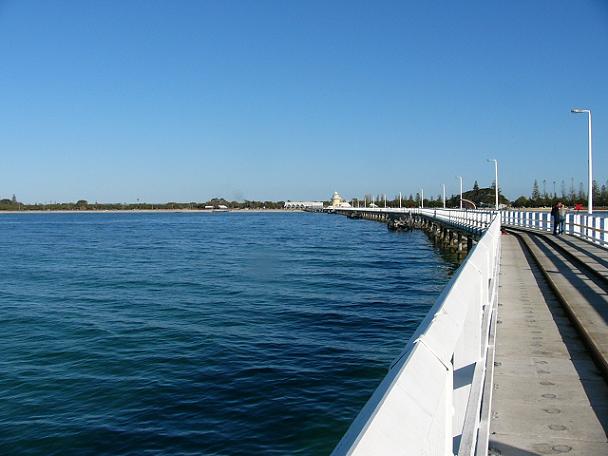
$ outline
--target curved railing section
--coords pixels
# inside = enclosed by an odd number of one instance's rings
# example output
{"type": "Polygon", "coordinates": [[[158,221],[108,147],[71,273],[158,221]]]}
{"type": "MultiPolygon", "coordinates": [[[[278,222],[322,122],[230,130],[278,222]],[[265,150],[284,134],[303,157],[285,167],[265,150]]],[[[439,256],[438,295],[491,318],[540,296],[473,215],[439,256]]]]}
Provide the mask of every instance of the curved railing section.
{"type": "Polygon", "coordinates": [[[356,418],[333,452],[333,455],[368,455],[393,454],[416,455],[464,455],[487,454],[489,427],[489,407],[491,399],[491,379],[494,353],[493,340],[499,269],[501,222],[495,213],[423,209],[415,209],[441,222],[473,226],[485,225],[483,234],[443,291],[400,355],[393,363],[388,373],[356,418]]]}
{"type": "MultiPolygon", "coordinates": [[[[604,246],[608,246],[608,215],[590,215],[582,213],[572,212],[566,214],[564,224],[564,233],[581,238],[594,243],[604,246]]],[[[502,212],[502,223],[507,226],[517,227],[552,232],[554,221],[549,212],[533,211],[520,211],[510,210],[502,212]]]]}
{"type": "Polygon", "coordinates": [[[496,215],[496,211],[490,211],[476,210],[466,211],[451,209],[435,209],[413,208],[341,208],[332,210],[341,213],[352,213],[356,212],[372,214],[382,214],[399,217],[411,214],[422,215],[426,217],[434,219],[446,225],[472,232],[478,231],[482,232],[490,225],[496,215]]]}

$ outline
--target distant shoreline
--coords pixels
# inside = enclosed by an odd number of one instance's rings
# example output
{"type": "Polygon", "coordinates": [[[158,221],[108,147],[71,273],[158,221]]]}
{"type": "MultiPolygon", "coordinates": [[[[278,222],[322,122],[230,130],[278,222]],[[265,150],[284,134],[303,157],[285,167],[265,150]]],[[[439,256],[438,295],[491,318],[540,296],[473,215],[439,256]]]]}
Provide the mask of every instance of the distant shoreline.
{"type": "Polygon", "coordinates": [[[304,212],[303,210],[295,209],[230,209],[226,210],[196,209],[128,209],[88,210],[52,210],[10,210],[0,211],[0,214],[37,214],[60,213],[67,214],[106,213],[208,213],[212,214],[223,213],[295,213],[304,212]]]}

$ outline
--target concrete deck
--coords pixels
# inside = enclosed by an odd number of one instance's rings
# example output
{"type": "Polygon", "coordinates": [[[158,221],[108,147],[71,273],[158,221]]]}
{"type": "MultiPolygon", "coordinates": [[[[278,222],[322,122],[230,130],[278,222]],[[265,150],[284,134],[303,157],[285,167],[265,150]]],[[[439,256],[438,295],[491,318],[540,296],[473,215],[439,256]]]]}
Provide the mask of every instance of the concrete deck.
{"type": "Polygon", "coordinates": [[[593,272],[598,278],[603,279],[608,283],[608,249],[597,245],[577,237],[566,234],[555,236],[547,232],[541,232],[537,230],[528,229],[520,227],[508,227],[511,229],[522,232],[537,235],[541,235],[552,243],[565,250],[570,258],[583,264],[588,270],[593,272]]]}
{"type": "MultiPolygon", "coordinates": [[[[605,268],[600,265],[592,269],[588,269],[588,264],[584,259],[587,250],[583,250],[573,253],[568,249],[554,248],[554,237],[545,235],[522,233],[521,238],[532,253],[541,268],[545,278],[566,309],[570,317],[599,366],[606,380],[608,380],[608,283],[599,273],[605,268]],[[583,263],[584,268],[579,267],[583,263]]],[[[590,253],[587,258],[593,259],[590,253]]]]}
{"type": "Polygon", "coordinates": [[[608,455],[608,441],[605,430],[608,426],[608,386],[560,304],[541,273],[515,236],[505,235],[502,239],[502,250],[493,398],[489,455],[528,456],[554,454],[583,455],[608,455]]]}

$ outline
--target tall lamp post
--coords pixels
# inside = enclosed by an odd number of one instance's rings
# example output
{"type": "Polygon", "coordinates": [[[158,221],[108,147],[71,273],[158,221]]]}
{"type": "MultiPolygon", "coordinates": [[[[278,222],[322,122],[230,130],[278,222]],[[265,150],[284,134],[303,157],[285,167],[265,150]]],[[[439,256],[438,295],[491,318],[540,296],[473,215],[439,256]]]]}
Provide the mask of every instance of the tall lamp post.
{"type": "Polygon", "coordinates": [[[591,110],[587,109],[582,109],[575,108],[571,109],[571,113],[584,113],[588,114],[588,213],[590,216],[593,212],[592,185],[593,180],[592,173],[592,119],[591,110]]]}
{"type": "Polygon", "coordinates": [[[462,211],[463,205],[463,185],[462,176],[456,176],[456,178],[460,180],[460,208],[462,211]]]}
{"type": "Polygon", "coordinates": [[[445,188],[445,184],[442,184],[442,193],[443,207],[445,210],[446,206],[446,201],[445,188]]]}
{"type": "Polygon", "coordinates": [[[425,190],[421,189],[421,208],[424,208],[424,191],[425,190]]]}
{"type": "Polygon", "coordinates": [[[499,196],[498,175],[498,161],[495,159],[487,159],[488,162],[494,162],[495,166],[495,207],[498,212],[499,209],[499,196]]]}

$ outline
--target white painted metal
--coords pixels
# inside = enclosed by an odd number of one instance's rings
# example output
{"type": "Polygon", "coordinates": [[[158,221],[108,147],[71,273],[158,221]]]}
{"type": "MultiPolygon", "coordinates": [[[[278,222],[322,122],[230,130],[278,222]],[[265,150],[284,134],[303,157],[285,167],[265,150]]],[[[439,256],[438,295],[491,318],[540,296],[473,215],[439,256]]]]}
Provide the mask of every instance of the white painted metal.
{"type": "Polygon", "coordinates": [[[463,183],[462,176],[457,176],[460,182],[460,210],[464,209],[463,208],[463,183]]]}
{"type": "MultiPolygon", "coordinates": [[[[485,231],[439,297],[429,313],[408,342],[404,350],[391,366],[388,373],[334,450],[333,455],[454,455],[475,455],[478,438],[487,444],[488,426],[480,427],[480,422],[488,423],[488,418],[482,416],[482,409],[489,413],[489,407],[483,407],[487,352],[492,348],[488,343],[491,322],[497,299],[500,246],[500,218],[493,212],[436,209],[390,210],[376,209],[372,212],[388,212],[392,214],[419,214],[447,225],[471,231],[485,231]]],[[[340,212],[351,212],[357,209],[346,209],[340,212]]]]}
{"type": "MultiPolygon", "coordinates": [[[[603,216],[574,213],[567,213],[565,222],[564,233],[585,239],[601,246],[608,247],[607,218],[603,216]]],[[[503,224],[507,226],[516,226],[544,231],[552,232],[553,226],[553,221],[547,211],[502,211],[501,214],[503,224]]]]}
{"type": "Polygon", "coordinates": [[[575,109],[577,108],[571,110],[572,113],[588,113],[588,214],[592,216],[593,210],[592,185],[593,180],[592,165],[592,117],[591,110],[587,109],[575,109]]]}

